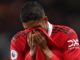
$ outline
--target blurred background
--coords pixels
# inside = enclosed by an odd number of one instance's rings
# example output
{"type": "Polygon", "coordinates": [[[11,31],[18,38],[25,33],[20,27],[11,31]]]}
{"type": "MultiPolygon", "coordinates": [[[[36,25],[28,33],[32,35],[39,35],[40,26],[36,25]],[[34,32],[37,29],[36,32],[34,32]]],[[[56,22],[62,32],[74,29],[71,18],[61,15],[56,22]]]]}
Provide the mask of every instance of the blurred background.
{"type": "MultiPolygon", "coordinates": [[[[19,16],[22,5],[23,7],[24,2],[28,1],[26,0],[2,0],[2,1],[0,0],[0,60],[10,60],[9,58],[10,50],[9,52],[11,38],[15,35],[14,34],[23,29],[22,24],[21,24],[19,16]]],[[[48,15],[49,20],[52,24],[56,24],[68,26],[74,29],[77,33],[79,37],[80,40],[80,0],[36,0],[40,3],[41,3],[45,10],[47,17],[48,15]]]]}

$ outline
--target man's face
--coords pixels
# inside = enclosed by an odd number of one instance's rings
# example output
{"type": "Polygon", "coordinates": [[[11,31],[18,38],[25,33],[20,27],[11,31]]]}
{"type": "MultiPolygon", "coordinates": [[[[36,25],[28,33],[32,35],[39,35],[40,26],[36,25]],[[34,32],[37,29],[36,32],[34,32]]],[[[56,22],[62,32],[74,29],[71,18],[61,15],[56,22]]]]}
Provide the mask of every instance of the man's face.
{"type": "Polygon", "coordinates": [[[39,27],[46,29],[47,24],[47,20],[46,20],[42,18],[42,19],[34,21],[34,20],[29,21],[25,23],[23,23],[23,26],[26,30],[26,28],[39,27]]]}

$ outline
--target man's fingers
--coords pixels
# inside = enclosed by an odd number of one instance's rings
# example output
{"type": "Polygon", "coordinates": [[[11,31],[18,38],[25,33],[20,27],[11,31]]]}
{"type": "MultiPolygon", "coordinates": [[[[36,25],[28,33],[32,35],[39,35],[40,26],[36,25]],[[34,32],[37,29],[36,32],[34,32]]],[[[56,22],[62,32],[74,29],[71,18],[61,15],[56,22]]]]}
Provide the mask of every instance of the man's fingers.
{"type": "Polygon", "coordinates": [[[30,47],[33,47],[34,43],[33,44],[34,36],[33,31],[29,32],[28,35],[27,40],[30,47]]]}
{"type": "Polygon", "coordinates": [[[44,42],[45,42],[46,39],[45,36],[41,35],[42,34],[38,31],[36,31],[37,36],[36,34],[36,40],[38,44],[40,44],[44,42]]]}
{"type": "Polygon", "coordinates": [[[28,35],[28,39],[31,40],[31,33],[33,32],[29,32],[28,35]]]}
{"type": "Polygon", "coordinates": [[[35,45],[35,34],[32,34],[32,45],[35,45]]]}
{"type": "Polygon", "coordinates": [[[45,36],[43,35],[42,34],[40,31],[35,31],[35,30],[31,32],[29,32],[28,36],[29,34],[28,38],[29,37],[28,39],[31,46],[32,45],[33,47],[33,45],[38,44],[42,42],[44,41],[42,40],[46,40],[45,36]]]}

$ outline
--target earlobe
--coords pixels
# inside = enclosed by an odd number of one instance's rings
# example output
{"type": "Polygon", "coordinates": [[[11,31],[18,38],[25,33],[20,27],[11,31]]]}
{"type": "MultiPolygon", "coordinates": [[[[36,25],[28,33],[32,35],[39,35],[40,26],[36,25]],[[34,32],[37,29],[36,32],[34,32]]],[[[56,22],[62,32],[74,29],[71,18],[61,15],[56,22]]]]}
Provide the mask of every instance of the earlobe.
{"type": "Polygon", "coordinates": [[[24,23],[22,23],[23,27],[26,28],[26,24],[24,23]]]}
{"type": "Polygon", "coordinates": [[[48,17],[46,16],[45,15],[44,20],[48,21],[48,17]]]}

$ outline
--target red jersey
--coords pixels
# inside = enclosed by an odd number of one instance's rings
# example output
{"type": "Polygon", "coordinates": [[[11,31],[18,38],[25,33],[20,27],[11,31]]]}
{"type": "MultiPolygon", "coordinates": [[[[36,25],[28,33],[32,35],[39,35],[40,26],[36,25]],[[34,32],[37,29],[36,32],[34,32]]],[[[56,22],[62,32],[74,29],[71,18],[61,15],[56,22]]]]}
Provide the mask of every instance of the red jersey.
{"type": "MultiPolygon", "coordinates": [[[[48,45],[49,49],[53,52],[54,56],[49,60],[80,60],[80,51],[79,42],[76,32],[72,29],[68,27],[65,26],[53,25],[52,31],[50,37],[48,33],[45,33],[50,40],[51,38],[51,42],[49,39],[48,41],[48,45]]],[[[29,47],[27,41],[27,32],[28,30],[27,29],[19,32],[12,38],[10,47],[11,55],[10,53],[11,59],[12,60],[32,60],[32,59],[29,53],[30,48],[29,47]]],[[[40,56],[37,58],[42,58],[40,56]]]]}

